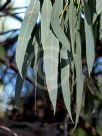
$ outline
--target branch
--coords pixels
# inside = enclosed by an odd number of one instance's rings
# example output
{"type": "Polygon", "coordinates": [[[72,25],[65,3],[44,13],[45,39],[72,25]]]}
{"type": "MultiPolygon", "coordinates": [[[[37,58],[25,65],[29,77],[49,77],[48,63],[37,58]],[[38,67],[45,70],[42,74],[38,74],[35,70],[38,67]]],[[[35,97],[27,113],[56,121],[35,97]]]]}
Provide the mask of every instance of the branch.
{"type": "Polygon", "coordinates": [[[20,30],[18,29],[11,29],[13,30],[3,31],[5,32],[0,32],[0,36],[3,35],[10,33],[12,33],[20,30]]]}
{"type": "Polygon", "coordinates": [[[11,1],[12,0],[8,0],[0,7],[0,11],[2,11],[8,6],[11,1]]]}
{"type": "MultiPolygon", "coordinates": [[[[16,67],[12,64],[10,64],[6,61],[0,57],[0,63],[6,66],[12,70],[16,73],[18,73],[18,71],[16,67]]],[[[26,79],[28,81],[33,85],[34,85],[34,81],[27,76],[26,79]]]]}
{"type": "Polygon", "coordinates": [[[16,19],[21,22],[24,20],[20,18],[22,17],[20,17],[15,14],[13,14],[5,10],[1,11],[5,14],[0,16],[1,17],[6,16],[7,15],[12,17],[16,19]]]}

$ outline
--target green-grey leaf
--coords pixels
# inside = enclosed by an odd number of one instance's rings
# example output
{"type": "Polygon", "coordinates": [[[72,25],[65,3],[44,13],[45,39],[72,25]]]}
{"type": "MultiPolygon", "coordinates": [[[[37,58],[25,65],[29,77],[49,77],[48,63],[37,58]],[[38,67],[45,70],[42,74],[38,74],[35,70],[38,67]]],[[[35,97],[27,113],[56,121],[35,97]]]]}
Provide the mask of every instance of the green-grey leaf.
{"type": "Polygon", "coordinates": [[[45,72],[47,85],[50,98],[53,106],[54,112],[55,114],[56,106],[57,92],[58,86],[57,86],[58,70],[58,62],[59,46],[59,42],[56,37],[55,37],[51,31],[50,31],[45,43],[45,46],[43,47],[44,49],[44,62],[45,72]]]}
{"type": "MultiPolygon", "coordinates": [[[[37,76],[37,72],[38,62],[38,43],[35,37],[34,48],[34,64],[33,69],[34,67],[34,72],[35,78],[37,76]]],[[[35,82],[36,82],[36,81],[35,80],[35,82]]]]}
{"type": "Polygon", "coordinates": [[[87,61],[89,76],[92,70],[95,56],[94,50],[95,48],[94,39],[92,27],[92,24],[90,16],[90,11],[87,3],[85,2],[84,3],[85,18],[84,21],[85,26],[85,30],[86,42],[86,53],[87,61]]]}
{"type": "Polygon", "coordinates": [[[45,42],[49,32],[50,26],[51,13],[52,9],[52,5],[50,0],[44,0],[43,7],[42,5],[41,19],[41,40],[44,47],[45,43],[45,42]]]}
{"type": "MultiPolygon", "coordinates": [[[[61,69],[61,81],[62,91],[63,97],[67,110],[69,114],[69,116],[71,119],[73,121],[71,113],[71,96],[70,92],[69,77],[69,72],[70,68],[69,63],[68,65],[61,69]]],[[[64,59],[68,59],[67,50],[62,47],[61,52],[61,58],[64,59]]]]}
{"type": "Polygon", "coordinates": [[[74,50],[75,46],[74,48],[75,40],[75,31],[76,17],[75,13],[76,15],[76,13],[73,1],[71,0],[69,7],[69,22],[70,30],[71,44],[73,56],[74,58],[74,50]]]}
{"type": "Polygon", "coordinates": [[[52,9],[51,20],[51,25],[55,34],[58,39],[62,44],[64,47],[65,48],[69,50],[70,52],[70,45],[69,47],[70,44],[65,34],[60,25],[60,21],[59,17],[62,11],[62,7],[63,1],[61,0],[56,0],[54,4],[52,9]]]}
{"type": "Polygon", "coordinates": [[[79,31],[76,36],[76,52],[75,61],[76,75],[76,125],[77,125],[79,117],[81,106],[82,102],[83,88],[83,80],[82,67],[82,63],[81,59],[82,61],[81,54],[81,41],[79,31]]]}
{"type": "Polygon", "coordinates": [[[28,67],[31,65],[32,60],[34,57],[34,49],[32,45],[32,41],[33,39],[32,38],[34,37],[31,37],[28,43],[26,51],[26,55],[27,54],[29,55],[25,56],[24,61],[22,67],[22,71],[23,79],[19,73],[18,73],[16,82],[15,93],[16,105],[19,106],[19,101],[22,89],[24,80],[25,80],[27,72],[28,67]]]}
{"type": "Polygon", "coordinates": [[[23,63],[26,50],[28,42],[31,36],[32,31],[37,21],[38,16],[40,8],[40,4],[39,0],[33,0],[29,3],[31,4],[29,5],[26,13],[24,19],[24,21],[23,21],[20,33],[18,40],[18,45],[16,51],[16,61],[18,69],[21,75],[22,75],[22,67],[23,63]]]}
{"type": "Polygon", "coordinates": [[[96,0],[96,11],[98,15],[102,12],[102,0],[96,0]]]}

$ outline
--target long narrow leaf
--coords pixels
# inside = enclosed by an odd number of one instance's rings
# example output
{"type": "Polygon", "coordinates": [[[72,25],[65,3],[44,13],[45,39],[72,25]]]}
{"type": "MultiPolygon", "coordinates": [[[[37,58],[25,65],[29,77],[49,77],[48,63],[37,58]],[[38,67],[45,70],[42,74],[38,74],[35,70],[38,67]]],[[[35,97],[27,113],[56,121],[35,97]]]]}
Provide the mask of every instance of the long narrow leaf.
{"type": "Polygon", "coordinates": [[[75,13],[76,15],[76,13],[73,1],[70,2],[69,11],[69,22],[70,30],[71,44],[73,56],[74,58],[74,50],[75,46],[74,48],[75,40],[75,31],[76,17],[75,13]]]}
{"type": "Polygon", "coordinates": [[[57,92],[58,86],[57,86],[58,70],[58,62],[59,46],[59,42],[56,37],[55,37],[51,31],[50,32],[47,38],[44,48],[44,60],[45,72],[47,85],[50,98],[53,106],[54,112],[55,113],[56,106],[57,92]]]}
{"type": "Polygon", "coordinates": [[[39,0],[32,0],[29,6],[28,7],[27,11],[25,15],[24,21],[23,21],[20,33],[18,40],[18,45],[16,51],[16,61],[18,69],[21,75],[22,75],[22,67],[24,60],[24,58],[28,42],[31,36],[32,31],[36,23],[38,16],[40,8],[40,4],[39,0]]]}
{"type": "Polygon", "coordinates": [[[82,63],[81,59],[82,61],[81,54],[81,41],[79,32],[78,31],[76,38],[76,54],[75,61],[76,75],[76,125],[77,125],[79,117],[81,106],[82,102],[83,88],[83,82],[82,67],[82,63]]]}
{"type": "Polygon", "coordinates": [[[86,43],[86,53],[87,61],[89,76],[92,70],[93,65],[95,56],[94,49],[95,49],[94,38],[93,34],[92,25],[90,14],[90,11],[87,3],[85,2],[84,3],[85,18],[84,20],[85,24],[85,29],[86,43]]]}
{"type": "Polygon", "coordinates": [[[41,39],[43,46],[45,45],[45,41],[48,35],[50,27],[50,21],[51,17],[52,5],[50,0],[44,0],[43,7],[42,5],[41,19],[41,39]]]}
{"type": "MultiPolygon", "coordinates": [[[[68,64],[66,65],[65,63],[66,66],[65,67],[61,69],[61,81],[62,91],[63,97],[67,110],[69,114],[69,116],[71,119],[73,121],[71,113],[71,99],[70,88],[69,79],[70,65],[68,64]]],[[[63,47],[61,50],[61,59],[63,59],[68,60],[67,49],[66,51],[63,47]]]]}
{"type": "Polygon", "coordinates": [[[99,39],[102,40],[102,12],[100,15],[100,30],[99,39]]]}
{"type": "Polygon", "coordinates": [[[32,61],[34,57],[34,49],[32,45],[32,38],[33,38],[32,36],[30,40],[29,40],[26,52],[27,55],[28,53],[28,56],[26,57],[24,62],[22,66],[22,71],[23,79],[19,73],[18,73],[16,81],[15,94],[16,104],[18,108],[19,104],[19,101],[22,89],[24,80],[25,80],[27,72],[28,67],[30,66],[32,61]]]}
{"type": "Polygon", "coordinates": [[[59,17],[62,11],[62,7],[63,1],[61,0],[56,0],[52,9],[51,20],[51,25],[55,34],[58,39],[62,44],[64,47],[65,48],[69,50],[70,52],[70,45],[69,47],[70,44],[63,30],[60,25],[60,22],[59,17]]]}
{"type": "Polygon", "coordinates": [[[98,15],[102,12],[102,0],[96,0],[96,11],[98,15]]]}

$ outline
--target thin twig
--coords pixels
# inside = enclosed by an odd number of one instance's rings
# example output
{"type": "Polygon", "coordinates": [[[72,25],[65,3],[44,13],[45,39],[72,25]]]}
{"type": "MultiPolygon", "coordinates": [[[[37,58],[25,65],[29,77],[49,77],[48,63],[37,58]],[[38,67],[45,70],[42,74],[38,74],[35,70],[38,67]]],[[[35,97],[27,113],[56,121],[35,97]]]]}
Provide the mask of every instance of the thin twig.
{"type": "Polygon", "coordinates": [[[0,11],[2,11],[8,6],[11,1],[12,0],[8,0],[1,6],[0,7],[0,11]]]}
{"type": "MultiPolygon", "coordinates": [[[[10,64],[5,60],[0,57],[0,64],[1,62],[4,66],[5,65],[12,70],[17,73],[18,73],[18,71],[16,67],[12,64],[10,64]]],[[[34,85],[34,81],[27,76],[26,77],[27,82],[28,81],[33,85],[34,85]]]]}

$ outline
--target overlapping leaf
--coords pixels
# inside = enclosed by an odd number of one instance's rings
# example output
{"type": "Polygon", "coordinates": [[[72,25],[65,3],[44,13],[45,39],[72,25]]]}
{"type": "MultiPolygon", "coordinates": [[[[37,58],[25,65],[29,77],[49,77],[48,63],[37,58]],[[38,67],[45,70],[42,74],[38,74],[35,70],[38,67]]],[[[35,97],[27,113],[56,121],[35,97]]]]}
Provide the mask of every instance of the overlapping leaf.
{"type": "Polygon", "coordinates": [[[16,80],[15,92],[15,96],[16,104],[17,108],[19,108],[19,104],[21,92],[23,86],[24,80],[24,78],[23,80],[19,73],[18,72],[16,80]]]}
{"type": "Polygon", "coordinates": [[[102,40],[102,12],[100,15],[100,30],[99,39],[102,40]]]}
{"type": "Polygon", "coordinates": [[[76,75],[76,125],[77,125],[79,117],[81,106],[82,102],[83,88],[83,82],[82,67],[82,63],[81,59],[82,61],[81,54],[81,41],[79,32],[78,31],[76,38],[76,54],[75,61],[76,75]]]}
{"type": "Polygon", "coordinates": [[[19,73],[17,75],[16,83],[15,92],[15,96],[17,108],[19,105],[19,101],[22,89],[24,80],[25,80],[27,72],[28,67],[31,65],[32,60],[34,57],[34,50],[32,44],[32,38],[31,38],[28,43],[27,49],[26,53],[28,54],[27,58],[25,55],[26,58],[23,64],[22,68],[24,69],[22,71],[23,79],[19,73]]]}
{"type": "Polygon", "coordinates": [[[45,45],[45,41],[48,35],[50,27],[51,13],[52,9],[52,5],[50,0],[44,0],[43,7],[42,5],[41,19],[41,39],[43,46],[45,45]]]}
{"type": "Polygon", "coordinates": [[[37,67],[38,55],[38,43],[35,38],[34,47],[34,67],[33,65],[34,70],[34,74],[37,73],[37,67]]]}
{"type": "Polygon", "coordinates": [[[94,39],[92,27],[91,17],[90,16],[90,12],[87,2],[84,2],[84,6],[85,16],[84,23],[85,21],[85,29],[86,43],[86,53],[87,61],[89,76],[92,70],[95,56],[94,50],[95,48],[94,39]]]}
{"type": "Polygon", "coordinates": [[[59,17],[61,13],[63,10],[62,9],[63,1],[59,0],[56,0],[54,4],[52,9],[51,20],[51,25],[55,34],[58,39],[62,44],[64,47],[65,48],[69,50],[70,50],[70,46],[68,45],[70,45],[68,40],[63,30],[60,25],[59,17]]]}
{"type": "Polygon", "coordinates": [[[56,106],[57,92],[58,86],[57,86],[58,70],[58,62],[59,46],[59,42],[56,37],[55,37],[51,31],[50,31],[45,43],[44,50],[44,60],[45,72],[47,85],[50,98],[54,109],[54,114],[55,112],[56,106]]]}
{"type": "Polygon", "coordinates": [[[16,82],[15,93],[15,97],[17,106],[19,106],[19,101],[22,89],[24,80],[25,80],[27,72],[27,70],[29,67],[30,66],[31,66],[32,61],[34,58],[34,50],[33,43],[34,45],[33,40],[35,41],[35,38],[33,38],[34,35],[33,34],[35,30],[36,29],[34,29],[31,35],[31,37],[28,42],[27,47],[24,58],[24,61],[22,67],[22,78],[20,74],[21,73],[18,73],[16,82]]]}
{"type": "MultiPolygon", "coordinates": [[[[44,54],[44,65],[47,85],[49,93],[50,98],[54,109],[54,114],[55,112],[58,87],[58,72],[59,50],[59,42],[60,42],[62,46],[61,53],[61,58],[67,62],[63,68],[61,70],[61,82],[62,92],[65,104],[67,109],[69,113],[70,118],[72,119],[71,110],[71,98],[70,94],[69,77],[69,72],[70,66],[68,65],[70,61],[67,54],[68,50],[70,51],[70,44],[68,39],[72,40],[71,41],[71,43],[72,53],[74,58],[73,69],[73,75],[72,80],[74,80],[74,64],[75,62],[76,76],[76,125],[77,125],[79,117],[81,107],[83,91],[83,77],[82,72],[81,51],[81,38],[79,33],[78,31],[76,36],[75,34],[76,24],[76,13],[74,5],[72,0],[70,1],[69,8],[66,13],[68,15],[65,20],[64,16],[65,17],[63,13],[63,0],[55,0],[53,7],[50,0],[44,0],[41,7],[42,7],[41,12],[41,32],[41,37],[37,39],[37,36],[34,40],[34,50],[35,50],[32,54],[31,50],[28,54],[28,50],[27,48],[29,44],[29,51],[31,49],[29,43],[31,42],[31,47],[32,45],[32,38],[36,35],[32,35],[32,31],[34,30],[35,25],[37,21],[38,15],[40,11],[40,4],[39,0],[31,0],[31,2],[27,10],[24,20],[22,24],[21,30],[18,41],[18,45],[16,51],[16,60],[19,72],[20,72],[17,77],[16,89],[16,93],[15,93],[17,105],[19,104],[19,100],[24,80],[26,76],[27,69],[30,65],[35,54],[34,70],[37,72],[37,64],[40,58],[37,58],[39,51],[38,46],[43,46],[44,54]],[[64,32],[70,32],[70,37],[67,33],[67,37],[64,32]],[[22,74],[23,80],[21,77],[22,74]],[[52,26],[52,30],[51,32],[51,28],[52,26]],[[76,45],[75,47],[75,43],[76,41],[76,45]],[[51,22],[51,27],[50,25],[51,22]]],[[[95,13],[95,19],[94,16],[94,12],[90,13],[90,10],[87,2],[85,0],[84,3],[84,13],[85,11],[84,20],[85,29],[86,43],[86,50],[87,62],[89,74],[91,73],[94,61],[95,53],[94,55],[94,50],[95,46],[94,43],[94,39],[92,27],[92,20],[94,23],[97,17],[95,13]]],[[[102,0],[96,0],[96,11],[98,15],[101,14],[102,10],[102,0]]],[[[100,39],[102,38],[101,33],[102,25],[101,24],[102,17],[100,17],[100,39]]]]}
{"type": "Polygon", "coordinates": [[[23,20],[22,26],[20,32],[20,34],[18,40],[18,45],[16,51],[16,61],[18,69],[21,75],[22,75],[22,68],[24,60],[26,50],[28,42],[31,36],[32,31],[36,23],[38,16],[40,8],[40,4],[39,0],[32,0],[30,3],[30,4],[25,15],[24,22],[23,20]]]}
{"type": "Polygon", "coordinates": [[[75,40],[75,32],[76,18],[76,13],[73,1],[70,2],[69,11],[69,20],[70,32],[71,42],[71,46],[73,55],[74,57],[74,50],[75,46],[74,48],[75,40]]]}
{"type": "Polygon", "coordinates": [[[98,15],[102,12],[102,0],[96,0],[96,11],[98,15]]]}
{"type": "Polygon", "coordinates": [[[59,43],[55,36],[53,34],[50,29],[50,23],[51,17],[52,5],[50,0],[44,0],[43,6],[42,6],[41,23],[41,39],[44,51],[44,63],[46,78],[47,85],[50,98],[54,109],[54,114],[55,112],[56,107],[57,91],[57,82],[58,66],[58,55],[59,47],[59,43]],[[54,61],[55,60],[57,61],[54,61]]]}
{"type": "MultiPolygon", "coordinates": [[[[69,114],[69,116],[71,119],[73,121],[71,113],[71,99],[70,88],[69,79],[70,65],[68,64],[66,65],[65,63],[65,67],[61,69],[61,81],[62,91],[63,97],[67,110],[69,114]]],[[[63,48],[61,50],[61,58],[67,60],[68,60],[67,50],[63,48]]]]}

